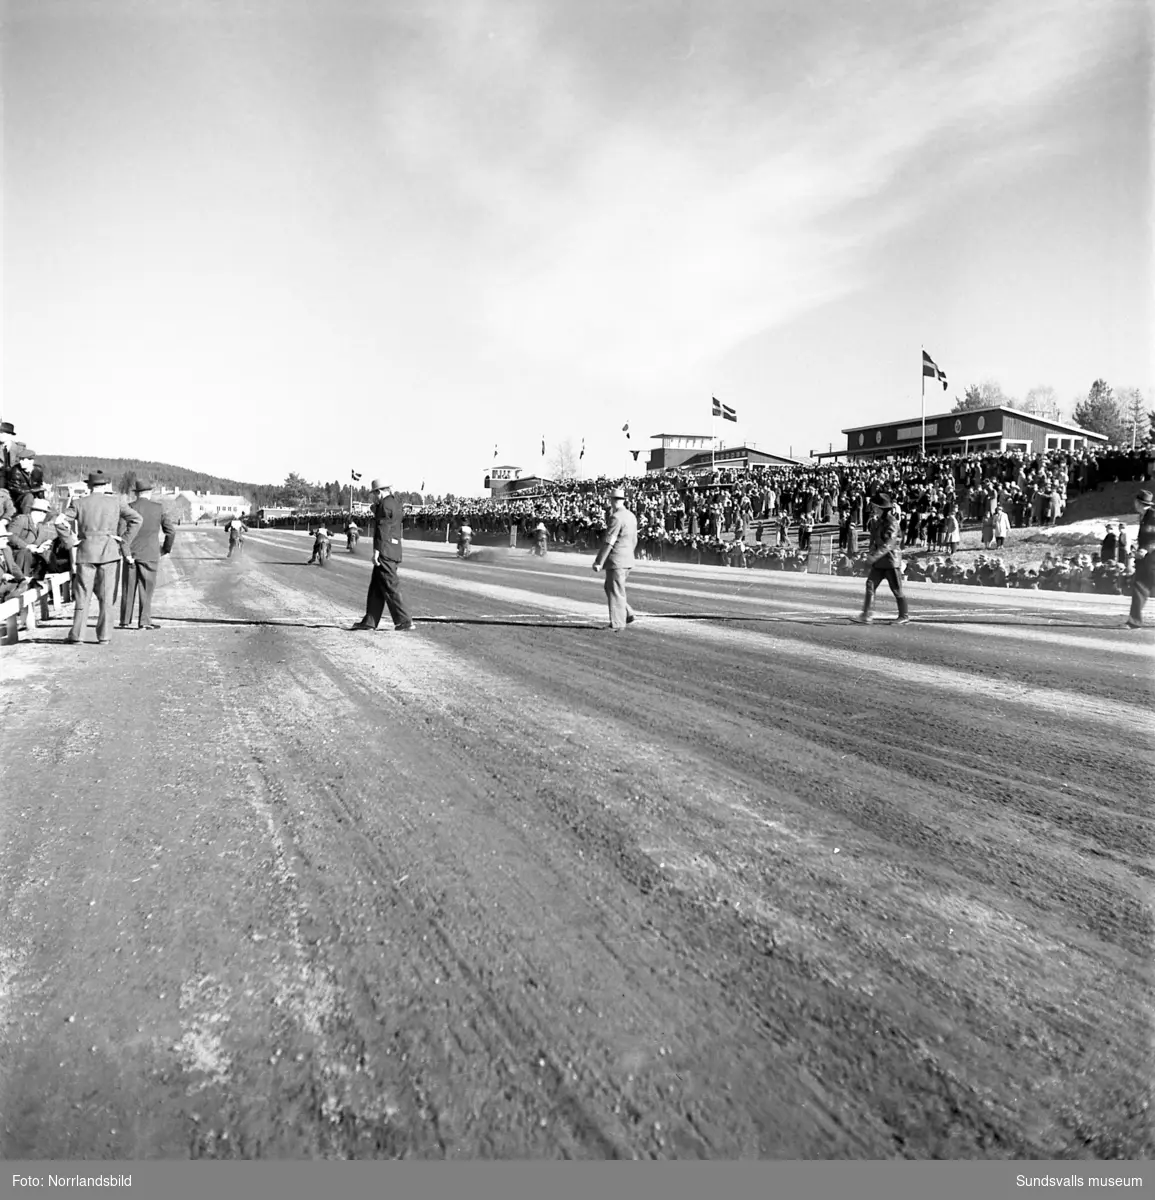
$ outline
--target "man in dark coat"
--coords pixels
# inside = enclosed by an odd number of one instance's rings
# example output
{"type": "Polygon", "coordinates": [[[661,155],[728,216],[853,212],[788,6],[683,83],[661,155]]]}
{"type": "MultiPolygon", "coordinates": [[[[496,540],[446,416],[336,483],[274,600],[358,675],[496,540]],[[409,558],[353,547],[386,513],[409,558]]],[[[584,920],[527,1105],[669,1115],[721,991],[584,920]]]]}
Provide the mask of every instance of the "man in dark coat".
{"type": "Polygon", "coordinates": [[[109,644],[111,635],[113,595],[117,569],[123,552],[131,552],[134,538],[143,518],[119,497],[111,494],[111,482],[103,471],[93,471],[87,478],[89,493],[74,500],[64,515],[76,523],[76,566],[73,580],[74,614],[71,632],[66,639],[67,644],[80,644],[86,626],[91,599],[95,590],[99,608],[97,635],[99,644],[109,644]],[[122,522],[125,534],[117,534],[122,522]]]}
{"type": "MultiPolygon", "coordinates": [[[[160,627],[152,620],[151,606],[157,583],[159,558],[170,553],[175,539],[175,526],[162,504],[150,498],[154,483],[139,479],[135,484],[137,499],[130,507],[140,515],[141,521],[130,554],[126,553],[122,568],[119,628],[129,628],[139,594],[138,629],[153,630],[160,627]],[[163,532],[164,543],[159,542],[163,532]]],[[[122,537],[126,532],[126,525],[122,520],[119,531],[122,537]]]]}
{"type": "Polygon", "coordinates": [[[42,469],[35,465],[35,451],[17,443],[13,451],[15,463],[7,472],[7,487],[17,514],[25,514],[30,510],[33,499],[44,496],[45,488],[42,469]]]}
{"type": "Polygon", "coordinates": [[[382,480],[374,479],[371,484],[373,503],[371,519],[373,534],[373,569],[368,590],[365,617],[350,628],[359,631],[372,631],[377,629],[387,606],[396,631],[411,631],[415,626],[406,609],[401,595],[398,576],[398,567],[402,559],[403,504],[393,493],[391,486],[382,480]]]}
{"type": "Polygon", "coordinates": [[[891,496],[881,492],[872,499],[872,516],[869,524],[870,542],[867,558],[869,569],[866,585],[863,611],[855,618],[859,623],[868,624],[872,622],[871,608],[877,586],[885,580],[896,598],[898,613],[896,624],[909,623],[906,598],[902,588],[902,568],[900,523],[891,496]]]}
{"type": "Polygon", "coordinates": [[[1134,501],[1135,510],[1141,516],[1136,541],[1136,560],[1132,583],[1132,602],[1129,616],[1126,623],[1129,628],[1141,628],[1143,609],[1151,593],[1155,588],[1155,498],[1149,490],[1141,490],[1134,501]]]}

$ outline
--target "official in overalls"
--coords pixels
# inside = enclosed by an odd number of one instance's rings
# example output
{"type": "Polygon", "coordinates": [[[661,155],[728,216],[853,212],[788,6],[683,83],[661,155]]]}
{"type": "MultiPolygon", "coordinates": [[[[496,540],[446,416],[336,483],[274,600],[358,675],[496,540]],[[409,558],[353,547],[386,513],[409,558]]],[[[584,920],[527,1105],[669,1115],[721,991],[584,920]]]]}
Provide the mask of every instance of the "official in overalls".
{"type": "Polygon", "coordinates": [[[103,471],[93,471],[86,479],[90,494],[76,498],[64,514],[76,524],[77,544],[73,579],[74,615],[71,631],[65,640],[69,644],[80,644],[86,626],[91,599],[95,591],[98,604],[97,641],[107,645],[111,640],[113,591],[122,554],[132,560],[132,547],[143,517],[120,498],[111,494],[111,482],[103,471]]]}
{"type": "Polygon", "coordinates": [[[1135,511],[1141,516],[1136,541],[1136,559],[1132,584],[1132,599],[1130,613],[1126,623],[1129,628],[1141,628],[1143,624],[1143,609],[1151,593],[1155,588],[1155,499],[1150,491],[1142,490],[1137,495],[1134,502],[1135,511]]]}
{"type": "Polygon", "coordinates": [[[875,496],[872,502],[872,516],[869,527],[870,543],[867,558],[869,573],[867,577],[863,611],[855,618],[860,624],[872,623],[871,609],[877,586],[885,580],[894,594],[898,608],[897,624],[907,624],[909,620],[906,597],[903,592],[901,539],[900,524],[893,501],[889,495],[882,493],[875,496]]]}

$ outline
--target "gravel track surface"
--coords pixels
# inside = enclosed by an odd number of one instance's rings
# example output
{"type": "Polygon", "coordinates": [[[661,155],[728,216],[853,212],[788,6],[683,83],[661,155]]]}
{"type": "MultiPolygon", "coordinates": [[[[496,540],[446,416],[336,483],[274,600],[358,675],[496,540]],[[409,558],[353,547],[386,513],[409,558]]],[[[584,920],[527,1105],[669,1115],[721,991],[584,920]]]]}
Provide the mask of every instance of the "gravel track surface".
{"type": "Polygon", "coordinates": [[[640,622],[612,635],[589,561],[486,550],[464,563],[434,544],[408,544],[401,576],[417,630],[354,633],[368,582],[368,549],[311,567],[306,534],[253,532],[241,560],[226,560],[220,531],[184,530],[162,568],[156,632],[117,631],[110,646],[65,647],[63,620],[0,652],[5,759],[0,806],[0,1121],[6,1159],[242,1157],[1137,1158],[1151,1154],[1153,793],[1155,742],[1152,634],[1122,629],[1126,599],[912,585],[912,625],[892,627],[893,601],[883,592],[875,627],[855,626],[862,581],[641,564],[630,582],[640,622]]]}

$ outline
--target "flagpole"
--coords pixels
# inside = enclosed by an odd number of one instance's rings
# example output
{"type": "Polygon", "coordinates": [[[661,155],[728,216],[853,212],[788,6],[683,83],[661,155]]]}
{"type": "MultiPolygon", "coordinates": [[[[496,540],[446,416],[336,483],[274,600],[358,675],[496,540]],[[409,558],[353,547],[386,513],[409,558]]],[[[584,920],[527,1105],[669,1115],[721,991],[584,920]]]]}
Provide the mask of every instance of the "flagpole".
{"type": "MultiPolygon", "coordinates": [[[[921,386],[921,457],[925,459],[925,365],[920,356],[921,386]]],[[[921,347],[922,354],[925,354],[925,346],[921,347]]]]}

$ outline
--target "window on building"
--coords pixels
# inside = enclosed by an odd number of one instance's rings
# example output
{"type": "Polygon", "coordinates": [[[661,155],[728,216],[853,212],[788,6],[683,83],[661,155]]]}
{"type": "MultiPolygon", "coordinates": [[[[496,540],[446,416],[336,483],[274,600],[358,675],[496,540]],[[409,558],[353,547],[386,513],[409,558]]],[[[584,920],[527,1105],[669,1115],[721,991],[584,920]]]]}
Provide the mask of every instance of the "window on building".
{"type": "Polygon", "coordinates": [[[1046,448],[1049,450],[1058,449],[1059,445],[1059,438],[1056,436],[1048,436],[1046,440],[1046,448]]]}
{"type": "Polygon", "coordinates": [[[1060,441],[1060,448],[1063,450],[1070,450],[1072,447],[1072,438],[1062,438],[1060,441]]]}
{"type": "Polygon", "coordinates": [[[1030,442],[1026,441],[1011,441],[1009,440],[1004,442],[1004,450],[1012,452],[1029,453],[1030,449],[1030,442]]]}

